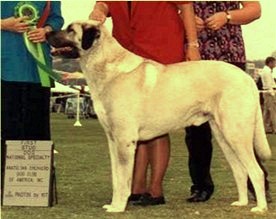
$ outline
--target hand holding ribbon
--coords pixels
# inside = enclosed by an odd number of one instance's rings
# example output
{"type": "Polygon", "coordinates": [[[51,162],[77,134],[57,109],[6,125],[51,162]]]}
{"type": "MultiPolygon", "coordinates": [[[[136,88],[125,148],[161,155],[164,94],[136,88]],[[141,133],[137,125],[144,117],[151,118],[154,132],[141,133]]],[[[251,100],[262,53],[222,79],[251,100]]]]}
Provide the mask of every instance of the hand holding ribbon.
{"type": "Polygon", "coordinates": [[[10,17],[2,20],[2,25],[4,25],[6,30],[13,32],[20,33],[22,33],[28,31],[29,27],[30,26],[23,21],[29,18],[26,16],[23,17],[16,18],[14,17],[10,17]]]}
{"type": "Polygon", "coordinates": [[[49,76],[55,80],[59,80],[61,78],[59,74],[55,72],[47,65],[45,60],[43,48],[41,42],[45,42],[45,36],[46,32],[45,28],[35,28],[39,18],[39,12],[35,6],[30,2],[20,2],[15,9],[15,16],[20,18],[27,17],[29,18],[23,20],[29,25],[29,31],[23,33],[24,41],[27,48],[30,53],[36,61],[41,84],[44,87],[51,87],[51,82],[49,76]]]}
{"type": "Polygon", "coordinates": [[[43,28],[38,28],[30,30],[27,34],[28,38],[28,39],[34,43],[39,43],[47,41],[46,40],[46,36],[45,38],[46,32],[47,31],[43,28]]]}

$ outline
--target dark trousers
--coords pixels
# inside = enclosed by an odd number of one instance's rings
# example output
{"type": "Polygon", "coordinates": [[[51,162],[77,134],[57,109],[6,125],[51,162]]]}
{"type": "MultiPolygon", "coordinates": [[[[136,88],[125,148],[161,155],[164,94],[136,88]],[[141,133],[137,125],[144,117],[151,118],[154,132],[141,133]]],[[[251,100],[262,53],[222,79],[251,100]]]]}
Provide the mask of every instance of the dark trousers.
{"type": "Polygon", "coordinates": [[[50,140],[50,120],[49,116],[50,92],[50,88],[43,88],[39,84],[16,82],[11,82],[1,81],[1,183],[2,181],[1,188],[2,190],[3,182],[6,149],[5,142],[7,140],[50,140]]]}
{"type": "Polygon", "coordinates": [[[212,138],[211,129],[209,123],[205,123],[199,126],[192,126],[186,128],[186,144],[188,148],[189,156],[188,164],[189,166],[189,170],[193,185],[192,184],[191,191],[194,192],[195,190],[206,191],[211,194],[213,193],[214,187],[210,172],[210,168],[212,156],[212,141],[211,143],[212,138]]]}
{"type": "MultiPolygon", "coordinates": [[[[192,193],[195,190],[203,190],[209,192],[210,194],[213,193],[214,185],[211,177],[210,170],[212,154],[212,144],[211,139],[212,141],[211,129],[208,123],[205,123],[199,126],[192,126],[186,128],[186,135],[185,139],[189,154],[189,158],[188,162],[189,166],[189,170],[193,185],[192,185],[191,189],[192,193]]],[[[268,190],[269,188],[269,183],[267,179],[268,173],[258,157],[256,156],[257,161],[264,173],[265,177],[265,189],[268,190]]],[[[245,63],[230,63],[235,65],[245,71],[245,63]]],[[[248,189],[254,193],[254,190],[251,182],[249,178],[248,183],[248,189]]]]}
{"type": "Polygon", "coordinates": [[[1,125],[2,129],[1,132],[1,136],[3,140],[49,140],[50,138],[49,110],[50,94],[50,88],[46,88],[42,87],[38,84],[26,83],[11,82],[7,82],[1,81],[1,125]]]}

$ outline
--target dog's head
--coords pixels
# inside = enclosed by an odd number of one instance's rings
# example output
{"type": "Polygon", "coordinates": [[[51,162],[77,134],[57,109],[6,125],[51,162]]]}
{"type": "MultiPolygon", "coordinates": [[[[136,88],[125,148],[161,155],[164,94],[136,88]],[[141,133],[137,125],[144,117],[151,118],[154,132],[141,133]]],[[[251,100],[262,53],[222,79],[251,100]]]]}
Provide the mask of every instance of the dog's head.
{"type": "Polygon", "coordinates": [[[100,28],[100,23],[96,21],[89,20],[84,22],[75,22],[69,25],[65,30],[59,31],[54,31],[47,33],[46,38],[49,44],[55,48],[54,55],[60,55],[66,58],[79,58],[82,52],[90,49],[100,37],[101,33],[100,28]]]}

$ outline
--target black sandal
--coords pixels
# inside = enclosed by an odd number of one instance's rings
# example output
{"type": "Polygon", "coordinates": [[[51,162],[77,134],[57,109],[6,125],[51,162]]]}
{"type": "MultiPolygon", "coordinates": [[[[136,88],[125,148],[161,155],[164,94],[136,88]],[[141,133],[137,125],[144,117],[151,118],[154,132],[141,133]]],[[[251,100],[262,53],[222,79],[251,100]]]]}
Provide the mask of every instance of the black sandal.
{"type": "Polygon", "coordinates": [[[128,199],[129,204],[130,203],[133,203],[139,201],[140,199],[143,195],[144,194],[131,194],[128,199]]]}
{"type": "Polygon", "coordinates": [[[147,206],[152,205],[158,205],[165,204],[165,200],[164,196],[154,197],[152,197],[152,195],[148,193],[144,193],[146,194],[143,194],[139,200],[133,203],[133,205],[147,206]]]}

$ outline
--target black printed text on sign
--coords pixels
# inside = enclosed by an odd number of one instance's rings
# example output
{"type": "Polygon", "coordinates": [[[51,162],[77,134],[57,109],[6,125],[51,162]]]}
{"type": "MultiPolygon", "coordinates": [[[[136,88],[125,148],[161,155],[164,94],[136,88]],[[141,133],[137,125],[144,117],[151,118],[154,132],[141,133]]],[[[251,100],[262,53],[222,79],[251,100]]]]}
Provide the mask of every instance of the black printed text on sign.
{"type": "Polygon", "coordinates": [[[4,190],[3,205],[12,206],[49,206],[50,180],[52,168],[51,169],[52,161],[52,141],[6,141],[7,149],[5,171],[4,190]]]}

